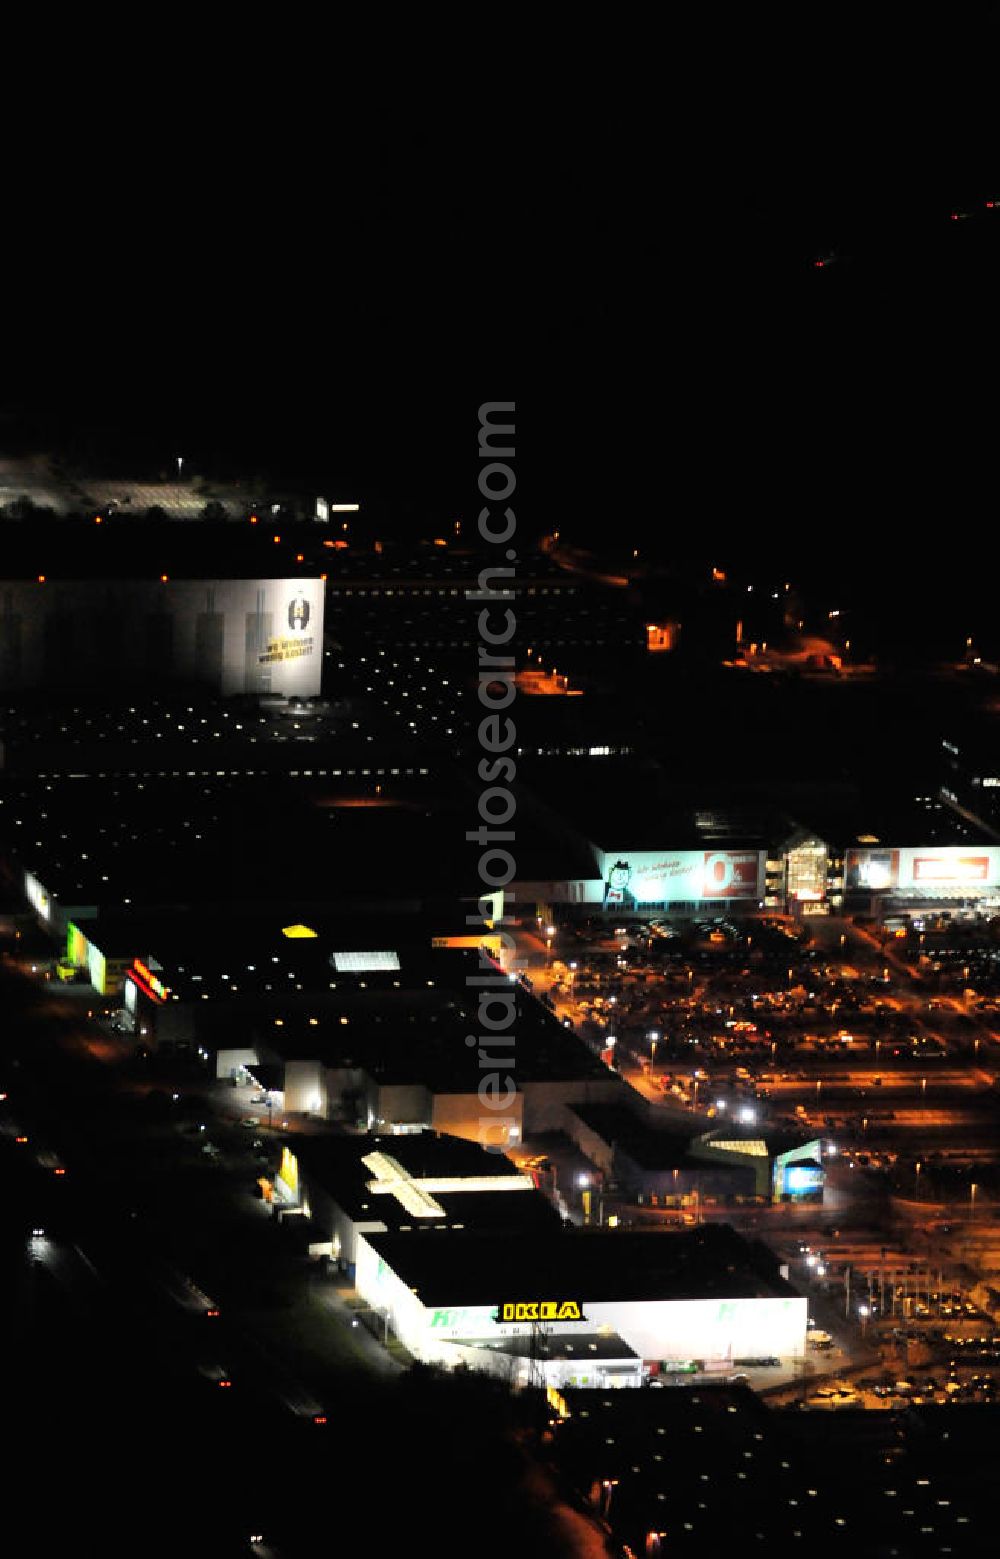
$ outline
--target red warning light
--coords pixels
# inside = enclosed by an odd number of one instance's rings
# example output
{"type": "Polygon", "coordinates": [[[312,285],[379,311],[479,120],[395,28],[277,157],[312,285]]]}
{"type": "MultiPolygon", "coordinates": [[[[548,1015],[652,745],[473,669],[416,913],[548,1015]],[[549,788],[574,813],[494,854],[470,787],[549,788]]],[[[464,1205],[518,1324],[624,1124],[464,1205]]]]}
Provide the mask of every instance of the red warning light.
{"type": "Polygon", "coordinates": [[[813,262],[815,268],[825,268],[826,263],[823,259],[818,259],[813,262]]]}
{"type": "Polygon", "coordinates": [[[323,1425],[327,1423],[327,1415],[315,1415],[313,1419],[314,1424],[323,1425]]]}

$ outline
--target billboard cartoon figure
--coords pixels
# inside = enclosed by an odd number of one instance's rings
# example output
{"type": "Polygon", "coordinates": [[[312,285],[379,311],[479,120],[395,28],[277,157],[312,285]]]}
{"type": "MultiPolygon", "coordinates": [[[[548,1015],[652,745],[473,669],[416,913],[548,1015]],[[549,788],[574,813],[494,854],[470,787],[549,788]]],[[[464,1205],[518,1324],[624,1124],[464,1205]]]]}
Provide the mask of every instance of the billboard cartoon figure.
{"type": "Polygon", "coordinates": [[[310,614],[310,602],[300,593],[294,597],[289,604],[288,611],[288,619],[289,627],[294,630],[304,630],[309,622],[310,614]]]}
{"type": "Polygon", "coordinates": [[[610,908],[634,907],[634,898],[628,891],[628,885],[631,875],[631,868],[627,862],[619,860],[609,870],[605,888],[603,908],[610,908]]]}

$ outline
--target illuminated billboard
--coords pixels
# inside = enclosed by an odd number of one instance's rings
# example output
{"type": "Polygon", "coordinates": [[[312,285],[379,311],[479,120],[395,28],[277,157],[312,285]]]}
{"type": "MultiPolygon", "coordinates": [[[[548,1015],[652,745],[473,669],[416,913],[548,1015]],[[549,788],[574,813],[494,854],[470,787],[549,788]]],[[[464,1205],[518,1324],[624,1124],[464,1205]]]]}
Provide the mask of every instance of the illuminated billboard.
{"type": "Polygon", "coordinates": [[[849,890],[923,892],[933,895],[975,893],[1000,887],[1000,846],[964,846],[952,847],[932,846],[921,848],[857,848],[846,851],[845,868],[846,886],[849,890]]]}
{"type": "Polygon", "coordinates": [[[0,617],[0,691],[57,685],[103,687],[183,680],[206,684],[223,695],[270,693],[308,698],[320,694],[325,586],[319,578],[158,579],[23,583],[6,582],[0,617]]]}
{"type": "Polygon", "coordinates": [[[603,852],[604,906],[608,908],[629,908],[644,904],[687,903],[717,899],[760,899],[763,893],[765,853],[757,850],[691,850],[685,851],[603,852]]]}
{"type": "Polygon", "coordinates": [[[31,872],[26,872],[24,880],[24,893],[29,903],[41,919],[47,921],[51,920],[52,907],[49,895],[37,878],[31,872]]]}

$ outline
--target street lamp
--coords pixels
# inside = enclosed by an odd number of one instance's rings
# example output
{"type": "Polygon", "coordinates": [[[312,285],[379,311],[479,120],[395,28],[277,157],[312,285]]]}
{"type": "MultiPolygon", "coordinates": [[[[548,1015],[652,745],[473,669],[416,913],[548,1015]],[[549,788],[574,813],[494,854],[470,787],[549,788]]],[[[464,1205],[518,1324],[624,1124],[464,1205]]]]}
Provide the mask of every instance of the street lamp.
{"type": "Polygon", "coordinates": [[[867,1322],[870,1311],[868,1305],[862,1304],[859,1307],[859,1314],[861,1321],[861,1325],[862,1337],[865,1334],[867,1322]]]}
{"type": "Polygon", "coordinates": [[[178,474],[178,478],[180,478],[182,474],[182,470],[184,457],[176,457],[177,463],[178,474]]]}
{"type": "Polygon", "coordinates": [[[978,1188],[977,1183],[972,1183],[970,1190],[970,1221],[974,1221],[976,1201],[976,1193],[978,1188]]]}
{"type": "Polygon", "coordinates": [[[649,1032],[648,1038],[649,1038],[651,1049],[651,1066],[655,1061],[656,1047],[660,1037],[659,1031],[654,1029],[649,1032]]]}

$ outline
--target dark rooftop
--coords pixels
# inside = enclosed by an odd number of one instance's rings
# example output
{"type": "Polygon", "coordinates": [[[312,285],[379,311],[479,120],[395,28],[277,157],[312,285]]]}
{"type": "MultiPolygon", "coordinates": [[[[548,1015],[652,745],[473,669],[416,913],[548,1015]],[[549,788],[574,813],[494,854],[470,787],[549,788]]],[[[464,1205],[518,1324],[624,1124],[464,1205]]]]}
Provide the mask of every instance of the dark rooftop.
{"type": "Polygon", "coordinates": [[[366,1240],[426,1305],[489,1305],[509,1298],[563,1296],[586,1302],[774,1297],[798,1299],[797,1292],[778,1275],[776,1262],[761,1246],[751,1245],[727,1225],[708,1225],[683,1233],[562,1230],[557,1236],[525,1236],[513,1244],[508,1238],[449,1230],[434,1236],[421,1232],[365,1235],[366,1240]]]}
{"type": "Polygon", "coordinates": [[[103,513],[100,526],[91,512],[86,519],[50,521],[36,517],[20,522],[6,518],[2,523],[2,579],[36,581],[43,575],[47,582],[117,579],[200,579],[316,577],[320,570],[297,560],[306,538],[314,540],[307,530],[277,522],[238,525],[201,520],[198,524],[130,518],[118,520],[103,513]]]}
{"type": "Polygon", "coordinates": [[[684,1132],[658,1129],[625,1106],[605,1103],[587,1103],[573,1106],[574,1113],[606,1142],[623,1152],[639,1167],[650,1170],[700,1167],[690,1157],[690,1143],[697,1134],[693,1129],[684,1132]]]}
{"type": "Polygon", "coordinates": [[[431,1132],[360,1137],[305,1137],[294,1149],[309,1187],[322,1189],[355,1223],[383,1222],[393,1231],[409,1226],[480,1230],[517,1229],[520,1233],[559,1229],[561,1220],[552,1205],[504,1154],[490,1153],[472,1141],[431,1132]],[[469,1185],[460,1189],[431,1188],[429,1193],[444,1211],[444,1218],[422,1218],[407,1209],[396,1197],[370,1189],[377,1173],[363,1160],[376,1152],[392,1159],[408,1176],[422,1181],[462,1180],[469,1185]],[[508,1190],[477,1184],[485,1179],[506,1182],[519,1188],[508,1190]]]}
{"type": "MultiPolygon", "coordinates": [[[[337,980],[335,992],[309,1016],[291,1007],[279,1018],[263,1017],[253,1025],[261,1043],[289,1059],[319,1058],[327,1067],[359,1066],[380,1083],[423,1084],[437,1093],[474,1092],[482,1076],[477,1050],[466,1043],[466,1036],[475,1029],[477,993],[463,990],[464,973],[479,962],[476,954],[450,950],[440,955],[448,961],[433,988],[418,988],[401,980],[400,989],[361,984],[356,977],[337,980]]],[[[614,1076],[586,1045],[531,996],[516,986],[516,1082],[606,1080],[614,1076]]]]}

